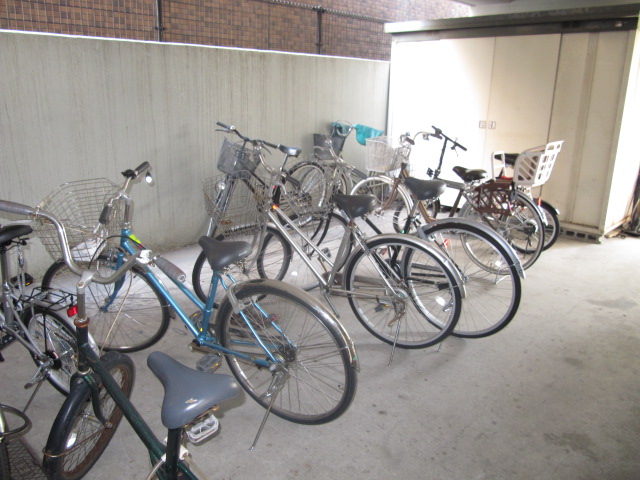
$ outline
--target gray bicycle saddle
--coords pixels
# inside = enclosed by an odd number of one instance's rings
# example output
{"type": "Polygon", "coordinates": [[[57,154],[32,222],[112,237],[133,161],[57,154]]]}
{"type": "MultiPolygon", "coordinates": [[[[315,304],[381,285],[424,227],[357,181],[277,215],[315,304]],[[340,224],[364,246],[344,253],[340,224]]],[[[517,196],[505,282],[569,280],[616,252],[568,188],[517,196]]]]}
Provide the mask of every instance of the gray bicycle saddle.
{"type": "Polygon", "coordinates": [[[404,183],[416,197],[419,201],[428,200],[432,200],[438,198],[446,189],[446,183],[440,180],[424,180],[411,177],[404,179],[404,183]]]}
{"type": "Polygon", "coordinates": [[[0,245],[7,246],[13,239],[28,235],[32,233],[32,228],[27,225],[8,225],[10,226],[0,227],[0,245]]]}
{"type": "Polygon", "coordinates": [[[185,366],[166,354],[156,351],[149,355],[146,363],[162,384],[164,388],[164,397],[161,412],[162,425],[170,429],[180,428],[189,423],[197,417],[214,406],[234,397],[239,393],[240,387],[233,377],[223,374],[214,374],[198,371],[185,366]]]}
{"type": "Polygon", "coordinates": [[[375,197],[371,195],[353,195],[335,194],[334,197],[337,206],[346,213],[349,218],[355,218],[360,217],[370,212],[375,206],[377,201],[375,197]]]}
{"type": "Polygon", "coordinates": [[[251,244],[243,241],[220,241],[203,235],[199,240],[199,244],[202,248],[209,263],[213,271],[218,271],[245,258],[251,254],[252,250],[251,244]]]}
{"type": "Polygon", "coordinates": [[[454,166],[453,171],[466,183],[481,180],[487,177],[487,171],[480,169],[469,169],[459,166],[454,166]]]}

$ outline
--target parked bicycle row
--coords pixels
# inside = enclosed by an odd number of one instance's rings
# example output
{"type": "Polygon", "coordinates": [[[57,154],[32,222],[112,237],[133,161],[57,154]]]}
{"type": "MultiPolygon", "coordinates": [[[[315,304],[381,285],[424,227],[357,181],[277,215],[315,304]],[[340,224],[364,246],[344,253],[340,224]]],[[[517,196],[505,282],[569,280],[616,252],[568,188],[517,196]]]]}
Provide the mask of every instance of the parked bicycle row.
{"type": "MultiPolygon", "coordinates": [[[[191,290],[182,271],[144,246],[133,230],[130,187],[151,170],[148,162],[125,172],[122,186],[100,178],[62,184],[35,208],[0,200],[0,211],[32,219],[33,228],[55,260],[33,295],[27,296],[23,271],[12,281],[4,256],[9,248],[21,249],[32,229],[24,225],[1,227],[3,289],[2,339],[18,339],[30,352],[38,368],[34,384],[46,379],[68,396],[50,431],[43,463],[50,478],[83,477],[102,454],[123,414],[147,448],[160,478],[175,478],[179,469],[190,478],[197,478],[179,454],[183,430],[194,444],[216,432],[215,405],[237,395],[238,385],[267,410],[254,440],[254,447],[270,413],[299,424],[318,424],[332,421],[347,411],[355,395],[359,365],[356,349],[341,320],[345,313],[336,298],[346,297],[351,312],[372,335],[391,345],[389,364],[396,348],[425,348],[443,341],[449,334],[472,338],[495,334],[513,319],[519,306],[525,266],[545,237],[544,224],[532,218],[539,208],[510,181],[484,182],[480,171],[458,170],[465,183],[459,188],[470,214],[436,220],[439,196],[449,184],[438,179],[447,143],[464,148],[439,131],[402,137],[399,148],[386,147],[373,155],[369,177],[344,161],[334,139],[349,136],[353,126],[340,124],[312,157],[291,164],[301,153],[300,149],[246,137],[233,126],[217,123],[226,137],[217,163],[221,174],[206,181],[203,189],[210,222],[208,232],[199,241],[202,251],[194,264],[191,290]],[[166,388],[161,418],[168,430],[168,446],[158,441],[129,400],[135,375],[132,362],[121,353],[151,348],[166,332],[173,311],[193,336],[190,349],[204,353],[194,371],[163,354],[153,353],[147,363],[166,388]],[[417,137],[443,139],[440,165],[427,181],[410,177],[408,169],[411,147],[417,137]],[[189,316],[157,273],[159,268],[197,312],[189,316]],[[203,395],[197,405],[175,409],[175,400],[196,390],[203,395]],[[237,383],[227,376],[210,373],[223,355],[237,383]],[[277,168],[266,161],[265,150],[281,153],[283,159],[277,168]],[[321,291],[324,304],[304,291],[314,289],[321,291]],[[73,376],[75,351],[80,374],[73,376]],[[483,202],[487,209],[473,208],[474,201],[483,202]],[[509,187],[486,187],[491,182],[509,187]]],[[[359,140],[381,133],[359,126],[359,140]]]]}

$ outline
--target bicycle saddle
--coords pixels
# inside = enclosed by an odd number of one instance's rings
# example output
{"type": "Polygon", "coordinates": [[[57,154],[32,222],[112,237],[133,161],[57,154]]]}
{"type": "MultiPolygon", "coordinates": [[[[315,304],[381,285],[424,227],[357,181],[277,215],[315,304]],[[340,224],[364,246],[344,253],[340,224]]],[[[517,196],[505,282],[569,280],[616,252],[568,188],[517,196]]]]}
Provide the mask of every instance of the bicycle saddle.
{"type": "Polygon", "coordinates": [[[411,177],[404,179],[404,183],[419,201],[436,199],[445,191],[446,187],[445,181],[437,180],[424,180],[411,177]]]}
{"type": "Polygon", "coordinates": [[[147,364],[162,384],[164,388],[164,395],[161,412],[162,425],[170,429],[180,428],[189,423],[197,417],[214,406],[236,396],[240,390],[238,383],[230,375],[206,373],[189,368],[164,353],[157,351],[148,356],[147,364]]]}
{"type": "Polygon", "coordinates": [[[487,177],[487,171],[480,169],[469,169],[459,166],[453,167],[453,170],[465,183],[469,183],[475,181],[481,180],[487,177]]]}
{"type": "Polygon", "coordinates": [[[243,241],[220,241],[203,235],[199,240],[199,244],[202,248],[209,263],[213,271],[219,271],[231,264],[235,263],[245,258],[251,254],[252,250],[251,244],[243,241]]]}
{"type": "Polygon", "coordinates": [[[8,246],[13,239],[16,238],[28,235],[32,233],[32,228],[27,225],[8,225],[10,226],[0,227],[0,246],[8,246]]]}
{"type": "Polygon", "coordinates": [[[370,212],[375,206],[377,202],[376,198],[371,195],[355,195],[335,194],[334,198],[338,207],[345,212],[350,219],[360,217],[370,212]]]}

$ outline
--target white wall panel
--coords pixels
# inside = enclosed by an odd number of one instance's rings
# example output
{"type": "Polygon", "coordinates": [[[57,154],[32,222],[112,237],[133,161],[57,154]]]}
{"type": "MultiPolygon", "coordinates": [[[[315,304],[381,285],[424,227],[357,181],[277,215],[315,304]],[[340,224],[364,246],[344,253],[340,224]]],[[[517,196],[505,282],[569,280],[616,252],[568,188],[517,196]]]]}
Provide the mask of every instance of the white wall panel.
{"type": "MultiPolygon", "coordinates": [[[[231,122],[247,135],[281,143],[302,146],[307,154],[312,146],[312,132],[327,133],[328,123],[339,118],[384,129],[386,125],[389,66],[387,62],[245,50],[35,34],[0,31],[0,198],[34,205],[59,184],[77,179],[101,177],[119,181],[121,171],[147,160],[153,165],[156,186],[135,185],[132,194],[136,204],[136,228],[151,247],[160,250],[194,242],[205,229],[206,219],[201,190],[202,180],[217,173],[214,163],[224,135],[214,133],[215,121],[231,122]]],[[[361,164],[364,153],[351,138],[345,151],[351,160],[361,164]]],[[[33,247],[37,264],[49,262],[41,248],[33,247]]]]}

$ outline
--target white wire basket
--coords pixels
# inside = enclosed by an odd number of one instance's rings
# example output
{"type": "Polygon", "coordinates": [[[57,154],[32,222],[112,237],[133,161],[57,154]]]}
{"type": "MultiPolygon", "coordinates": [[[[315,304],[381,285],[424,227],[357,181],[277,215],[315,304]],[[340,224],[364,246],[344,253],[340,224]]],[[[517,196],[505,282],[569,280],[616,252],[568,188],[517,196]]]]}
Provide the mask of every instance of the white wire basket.
{"type": "Polygon", "coordinates": [[[207,214],[211,217],[216,226],[215,235],[223,235],[227,238],[257,233],[261,228],[266,220],[270,199],[268,186],[252,175],[239,175],[237,171],[233,176],[221,175],[207,179],[204,184],[203,189],[207,214]]]}
{"type": "Polygon", "coordinates": [[[245,142],[234,143],[225,138],[218,158],[218,162],[217,166],[218,170],[224,173],[231,174],[240,171],[248,171],[253,172],[259,163],[258,153],[251,148],[245,147],[245,142]]]}
{"type": "Polygon", "coordinates": [[[542,185],[547,182],[550,176],[558,154],[562,148],[563,141],[556,141],[531,149],[525,151],[518,155],[514,165],[514,173],[513,180],[518,186],[527,187],[534,187],[542,185]]]}
{"type": "Polygon", "coordinates": [[[401,157],[399,148],[394,148],[391,143],[391,139],[386,136],[380,136],[366,139],[366,168],[370,171],[386,173],[397,169],[400,165],[400,161],[401,157]]]}
{"type": "Polygon", "coordinates": [[[280,207],[288,216],[303,217],[324,217],[332,208],[330,187],[331,175],[330,167],[326,167],[309,169],[301,168],[300,169],[292,168],[292,178],[298,182],[287,181],[281,191],[280,207]]]}
{"type": "MultiPolygon", "coordinates": [[[[118,234],[123,220],[124,210],[118,201],[114,206],[108,223],[104,226],[99,225],[99,218],[105,203],[108,199],[117,193],[120,187],[107,179],[91,179],[66,183],[58,187],[39,203],[38,209],[53,214],[65,227],[68,242],[73,258],[77,261],[93,261],[105,247],[109,236],[118,234]]],[[[56,260],[62,258],[62,250],[57,232],[54,225],[43,219],[34,222],[34,230],[49,253],[56,260]]]]}

